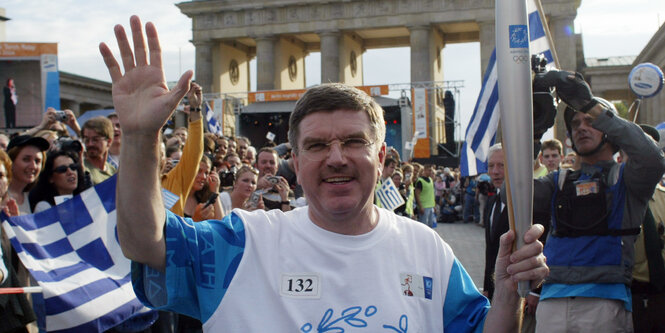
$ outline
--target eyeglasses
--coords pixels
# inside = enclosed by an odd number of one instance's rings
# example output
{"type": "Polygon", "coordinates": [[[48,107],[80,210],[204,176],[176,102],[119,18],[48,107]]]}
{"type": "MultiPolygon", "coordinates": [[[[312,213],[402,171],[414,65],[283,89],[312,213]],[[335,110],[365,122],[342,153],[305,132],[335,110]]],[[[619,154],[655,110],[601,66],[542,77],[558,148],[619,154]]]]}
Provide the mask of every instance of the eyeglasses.
{"type": "Polygon", "coordinates": [[[69,165],[62,165],[55,168],[52,170],[56,173],[62,174],[67,172],[67,169],[69,169],[73,171],[77,171],[78,167],[79,167],[78,164],[73,163],[69,165]]]}
{"type": "Polygon", "coordinates": [[[106,140],[106,138],[101,136],[94,136],[92,137],[82,137],[82,141],[85,143],[92,142],[96,144],[101,142],[104,140],[106,140]]]}
{"type": "Polygon", "coordinates": [[[327,158],[334,143],[338,143],[343,154],[348,157],[357,157],[368,151],[366,149],[374,143],[362,138],[348,138],[343,140],[337,140],[337,139],[327,142],[309,142],[304,145],[302,149],[302,154],[307,158],[313,161],[321,161],[327,158]]]}

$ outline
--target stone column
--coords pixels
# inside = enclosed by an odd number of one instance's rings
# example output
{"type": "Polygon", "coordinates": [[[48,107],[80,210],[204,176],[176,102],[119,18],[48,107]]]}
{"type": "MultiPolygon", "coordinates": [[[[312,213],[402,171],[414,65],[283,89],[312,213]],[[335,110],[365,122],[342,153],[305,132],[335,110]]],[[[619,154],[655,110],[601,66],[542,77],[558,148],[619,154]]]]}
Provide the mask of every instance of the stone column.
{"type": "MultiPolygon", "coordinates": [[[[430,41],[431,28],[428,26],[408,26],[410,33],[411,69],[411,83],[418,82],[426,82],[433,81],[433,60],[430,45],[430,41]]],[[[435,137],[436,131],[436,110],[435,95],[431,89],[428,93],[427,103],[428,105],[428,136],[430,140],[430,154],[436,154],[436,141],[435,137]]]]}
{"type": "MultiPolygon", "coordinates": [[[[560,69],[575,71],[577,70],[576,45],[576,41],[573,22],[574,22],[575,15],[567,15],[565,16],[556,16],[551,18],[549,23],[555,48],[557,53],[560,64],[560,69]]],[[[554,136],[562,142],[564,142],[566,135],[566,129],[563,117],[563,112],[558,112],[555,122],[555,127],[554,136]]]]}
{"type": "MultiPolygon", "coordinates": [[[[78,101],[71,100],[67,102],[67,108],[71,110],[77,118],[78,117],[81,115],[80,108],[80,104],[78,101]]],[[[84,124],[80,124],[81,126],[84,124]]]]}
{"type": "Polygon", "coordinates": [[[495,45],[496,34],[495,27],[495,21],[493,20],[484,21],[478,22],[479,28],[480,28],[479,35],[481,57],[480,61],[481,69],[481,78],[484,77],[487,66],[492,53],[494,51],[495,45]]]}
{"type": "MultiPolygon", "coordinates": [[[[183,112],[175,112],[174,117],[174,128],[184,127],[188,127],[188,115],[183,112]]],[[[206,126],[205,117],[204,115],[204,127],[206,126]]]]}
{"type": "Polygon", "coordinates": [[[257,90],[271,90],[275,89],[275,36],[262,36],[256,38],[257,69],[257,90]]]}
{"type": "Polygon", "coordinates": [[[561,68],[566,70],[577,71],[577,62],[576,41],[574,29],[574,23],[575,15],[570,15],[566,16],[556,16],[551,18],[549,23],[555,48],[557,53],[561,68]]]}
{"type": "Polygon", "coordinates": [[[202,86],[203,92],[208,93],[213,92],[213,69],[212,62],[214,42],[210,41],[194,41],[195,49],[195,81],[202,86]]]}
{"type": "Polygon", "coordinates": [[[429,43],[430,27],[426,26],[413,26],[408,27],[410,34],[411,70],[411,82],[431,81],[432,80],[430,52],[429,43]]]}
{"type": "Polygon", "coordinates": [[[341,35],[339,31],[335,30],[336,31],[326,31],[319,33],[321,43],[321,83],[336,82],[340,82],[340,37],[341,35]]]}

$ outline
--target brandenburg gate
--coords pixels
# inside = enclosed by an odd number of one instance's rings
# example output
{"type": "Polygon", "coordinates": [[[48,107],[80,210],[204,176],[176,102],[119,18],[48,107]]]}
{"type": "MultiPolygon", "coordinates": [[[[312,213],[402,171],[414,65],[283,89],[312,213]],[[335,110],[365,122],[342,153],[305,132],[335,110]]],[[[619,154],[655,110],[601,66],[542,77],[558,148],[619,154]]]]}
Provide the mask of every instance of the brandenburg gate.
{"type": "MultiPolygon", "coordinates": [[[[192,41],[196,50],[195,74],[197,82],[208,92],[230,94],[250,91],[250,60],[256,58],[257,68],[256,81],[257,91],[300,89],[306,88],[305,57],[311,52],[321,52],[321,82],[342,82],[353,85],[363,85],[363,53],[368,49],[410,46],[410,77],[412,83],[443,81],[442,50],[448,43],[480,42],[481,61],[480,66],[483,74],[495,44],[495,23],[494,0],[218,0],[204,0],[178,3],[178,9],[192,19],[192,41]]],[[[577,68],[576,45],[573,24],[581,0],[542,0],[544,9],[562,67],[572,69],[577,68]]]]}

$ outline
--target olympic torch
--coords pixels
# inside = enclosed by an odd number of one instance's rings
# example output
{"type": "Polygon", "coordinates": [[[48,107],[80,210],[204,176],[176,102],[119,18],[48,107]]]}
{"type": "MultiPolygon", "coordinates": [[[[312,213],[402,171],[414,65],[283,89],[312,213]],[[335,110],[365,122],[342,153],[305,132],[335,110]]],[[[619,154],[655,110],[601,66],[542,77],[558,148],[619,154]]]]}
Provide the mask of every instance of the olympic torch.
{"type": "MultiPolygon", "coordinates": [[[[505,159],[507,206],[511,230],[515,230],[517,250],[524,245],[523,235],[531,227],[533,203],[533,131],[531,64],[530,57],[526,0],[496,0],[496,55],[503,148],[505,159]]],[[[518,283],[518,292],[521,297],[526,297],[530,290],[529,280],[518,283]]]]}

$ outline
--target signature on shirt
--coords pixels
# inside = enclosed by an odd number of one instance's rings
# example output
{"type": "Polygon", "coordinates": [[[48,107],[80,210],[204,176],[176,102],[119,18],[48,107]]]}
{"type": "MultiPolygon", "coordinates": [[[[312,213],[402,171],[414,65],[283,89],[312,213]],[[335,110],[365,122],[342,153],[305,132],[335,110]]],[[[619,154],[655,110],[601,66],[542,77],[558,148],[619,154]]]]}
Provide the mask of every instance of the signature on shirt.
{"type": "MultiPolygon", "coordinates": [[[[368,328],[368,323],[366,319],[371,317],[379,311],[376,306],[371,305],[364,308],[360,306],[353,306],[343,310],[339,316],[335,318],[334,310],[330,308],[326,310],[315,330],[313,325],[309,323],[304,324],[300,329],[302,333],[307,333],[314,332],[321,333],[330,332],[343,333],[350,328],[368,328]]],[[[408,330],[408,316],[402,315],[399,320],[398,327],[386,324],[382,326],[384,329],[400,333],[406,333],[408,330]]]]}

